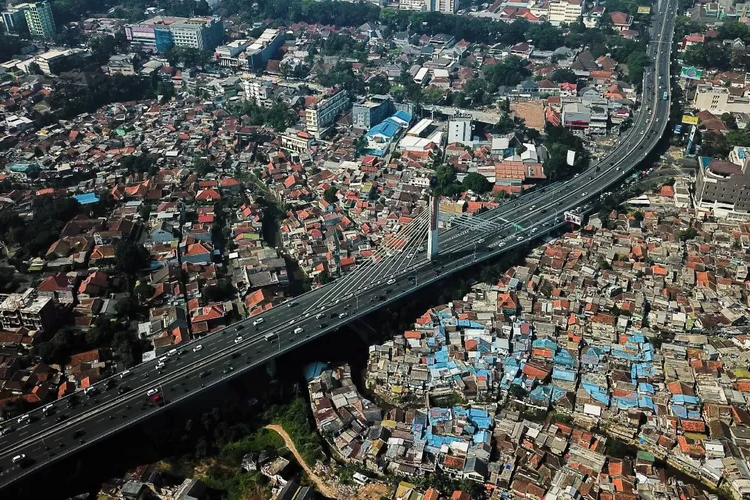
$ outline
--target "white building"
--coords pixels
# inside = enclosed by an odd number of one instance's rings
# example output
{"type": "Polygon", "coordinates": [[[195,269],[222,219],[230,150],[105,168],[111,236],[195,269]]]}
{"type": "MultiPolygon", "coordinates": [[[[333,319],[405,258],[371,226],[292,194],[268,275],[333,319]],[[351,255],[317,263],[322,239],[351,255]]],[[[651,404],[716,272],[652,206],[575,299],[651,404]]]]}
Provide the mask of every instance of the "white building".
{"type": "Polygon", "coordinates": [[[306,130],[319,139],[333,124],[336,117],[349,103],[349,99],[345,90],[330,89],[331,93],[316,104],[306,109],[305,116],[306,130]]]}
{"type": "Polygon", "coordinates": [[[265,80],[248,74],[244,75],[242,84],[244,93],[245,100],[253,102],[259,106],[266,107],[270,107],[272,103],[272,98],[273,82],[269,80],[265,80]]]}
{"type": "Polygon", "coordinates": [[[452,118],[448,123],[448,144],[460,143],[467,146],[473,146],[472,135],[472,124],[470,118],[457,117],[459,118],[452,118]]]}
{"type": "Polygon", "coordinates": [[[548,5],[548,19],[551,24],[559,26],[560,24],[565,23],[570,24],[576,22],[582,14],[583,8],[583,4],[582,0],[551,0],[548,5]]]}
{"type": "Polygon", "coordinates": [[[407,10],[427,12],[438,12],[450,14],[456,13],[459,8],[459,0],[399,0],[399,10],[407,10]]]}
{"type": "Polygon", "coordinates": [[[693,104],[694,108],[701,111],[708,111],[714,114],[720,115],[724,113],[750,113],[750,100],[746,97],[736,96],[732,96],[727,88],[715,86],[708,84],[699,84],[696,89],[693,104]]]}

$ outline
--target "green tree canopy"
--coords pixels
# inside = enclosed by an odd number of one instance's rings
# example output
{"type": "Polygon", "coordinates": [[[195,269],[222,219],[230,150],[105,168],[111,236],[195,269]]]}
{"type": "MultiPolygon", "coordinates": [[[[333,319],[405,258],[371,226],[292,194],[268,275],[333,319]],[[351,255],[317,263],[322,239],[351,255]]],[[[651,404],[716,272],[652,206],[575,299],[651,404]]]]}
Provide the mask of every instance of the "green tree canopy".
{"type": "Polygon", "coordinates": [[[483,194],[492,190],[492,185],[485,176],[478,173],[473,172],[467,174],[462,181],[462,187],[466,190],[470,190],[478,194],[483,194]]]}

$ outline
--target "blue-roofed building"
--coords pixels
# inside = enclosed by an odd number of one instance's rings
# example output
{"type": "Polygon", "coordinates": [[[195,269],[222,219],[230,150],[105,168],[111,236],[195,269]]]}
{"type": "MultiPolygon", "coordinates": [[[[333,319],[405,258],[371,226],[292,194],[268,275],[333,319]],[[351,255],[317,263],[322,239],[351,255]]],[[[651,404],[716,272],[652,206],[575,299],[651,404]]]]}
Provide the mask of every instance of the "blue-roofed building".
{"type": "Polygon", "coordinates": [[[407,128],[410,120],[410,115],[404,111],[399,111],[393,116],[388,118],[370,129],[365,135],[367,145],[363,152],[367,154],[381,157],[384,156],[395,139],[400,135],[401,131],[407,128]],[[409,118],[409,121],[404,120],[401,116],[409,118]]]}
{"type": "Polygon", "coordinates": [[[87,205],[96,203],[101,199],[98,195],[94,193],[87,193],[74,196],[78,203],[82,205],[87,205]]]}

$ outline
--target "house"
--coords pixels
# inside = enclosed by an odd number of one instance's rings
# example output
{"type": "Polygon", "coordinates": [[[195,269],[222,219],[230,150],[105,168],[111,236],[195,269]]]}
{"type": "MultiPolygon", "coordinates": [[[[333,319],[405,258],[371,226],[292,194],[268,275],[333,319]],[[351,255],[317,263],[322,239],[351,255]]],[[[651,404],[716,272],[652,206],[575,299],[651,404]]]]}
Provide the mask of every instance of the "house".
{"type": "Polygon", "coordinates": [[[155,226],[149,233],[149,241],[155,244],[170,244],[178,239],[174,236],[174,230],[170,224],[166,222],[162,222],[155,226]]]}
{"type": "Polygon", "coordinates": [[[37,286],[37,291],[40,296],[46,296],[54,298],[58,303],[67,304],[72,304],[75,299],[74,288],[64,273],[60,272],[46,278],[37,286]]]}
{"type": "Polygon", "coordinates": [[[622,12],[616,11],[610,13],[610,18],[613,25],[614,29],[621,32],[623,31],[630,30],[633,21],[633,17],[629,14],[622,12]]]}
{"type": "Polygon", "coordinates": [[[213,188],[203,189],[199,190],[195,197],[195,200],[200,203],[212,203],[216,201],[221,199],[221,195],[217,190],[213,188]]]}
{"type": "Polygon", "coordinates": [[[209,264],[211,261],[211,251],[208,244],[204,242],[199,242],[197,243],[189,244],[185,249],[182,256],[182,261],[187,263],[200,264],[209,264]]]}
{"type": "Polygon", "coordinates": [[[109,278],[107,274],[101,271],[96,271],[89,274],[86,279],[81,282],[78,288],[78,294],[79,298],[84,299],[100,296],[106,292],[109,278]]]}

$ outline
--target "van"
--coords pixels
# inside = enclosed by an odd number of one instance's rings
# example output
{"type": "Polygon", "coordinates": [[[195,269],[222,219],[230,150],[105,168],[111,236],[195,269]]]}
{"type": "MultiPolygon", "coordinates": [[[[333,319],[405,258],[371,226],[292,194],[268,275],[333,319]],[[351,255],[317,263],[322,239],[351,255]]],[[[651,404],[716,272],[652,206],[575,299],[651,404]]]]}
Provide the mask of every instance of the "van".
{"type": "Polygon", "coordinates": [[[294,334],[299,334],[303,332],[303,328],[299,327],[294,330],[294,334]]]}
{"type": "Polygon", "coordinates": [[[12,458],[12,463],[15,464],[21,462],[26,459],[26,455],[24,454],[20,454],[15,456],[12,458]]]}
{"type": "Polygon", "coordinates": [[[168,359],[167,356],[162,356],[162,357],[158,359],[159,363],[166,363],[168,359]]]}
{"type": "Polygon", "coordinates": [[[264,339],[269,342],[276,339],[277,335],[276,333],[269,333],[264,336],[264,339]]]}
{"type": "Polygon", "coordinates": [[[121,379],[127,377],[131,375],[133,373],[129,370],[126,370],[120,373],[120,377],[121,379]]]}
{"type": "Polygon", "coordinates": [[[170,357],[178,354],[178,352],[176,348],[174,348],[167,352],[167,356],[169,356],[170,357]]]}

